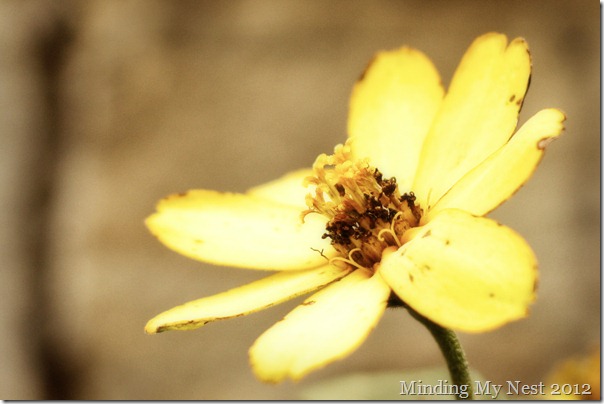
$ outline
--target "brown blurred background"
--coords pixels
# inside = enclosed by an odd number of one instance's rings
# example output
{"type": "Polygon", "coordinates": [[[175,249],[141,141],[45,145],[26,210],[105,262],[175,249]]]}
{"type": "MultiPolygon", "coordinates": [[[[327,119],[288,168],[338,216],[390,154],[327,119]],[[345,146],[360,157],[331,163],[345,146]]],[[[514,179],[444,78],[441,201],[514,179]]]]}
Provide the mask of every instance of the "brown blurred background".
{"type": "MultiPolygon", "coordinates": [[[[347,1],[239,0],[233,1],[41,1],[5,0],[0,3],[0,225],[1,279],[0,398],[10,399],[298,399],[317,382],[352,374],[406,371],[443,364],[438,349],[425,330],[403,311],[389,311],[364,345],[351,356],[299,382],[271,386],[255,381],[247,362],[247,350],[257,336],[296,305],[298,300],[249,317],[213,324],[196,331],[146,336],[142,327],[150,317],[177,304],[228,289],[260,277],[263,273],[211,266],[189,260],[164,248],[146,230],[142,222],[163,195],[198,187],[238,192],[310,163],[345,138],[348,97],[355,80],[376,51],[406,44],[421,49],[432,58],[447,84],[466,47],[476,36],[492,30],[527,38],[533,54],[533,77],[520,122],[544,107],[561,107],[568,115],[566,134],[551,145],[533,180],[493,215],[525,236],[540,258],[541,277],[538,300],[528,318],[483,335],[460,335],[472,366],[496,384],[515,379],[537,384],[558,361],[570,355],[583,353],[600,342],[600,78],[599,3],[593,0],[557,1],[347,1]]],[[[390,388],[395,399],[400,385],[395,377],[390,388]]]]}

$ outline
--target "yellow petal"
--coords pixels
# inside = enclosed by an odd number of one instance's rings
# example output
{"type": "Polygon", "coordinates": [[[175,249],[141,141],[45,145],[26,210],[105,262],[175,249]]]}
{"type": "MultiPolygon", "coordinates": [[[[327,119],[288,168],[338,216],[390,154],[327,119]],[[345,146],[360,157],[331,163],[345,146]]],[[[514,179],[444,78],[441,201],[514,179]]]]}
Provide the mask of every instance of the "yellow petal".
{"type": "Polygon", "coordinates": [[[313,175],[313,171],[310,169],[302,169],[288,173],[278,179],[252,188],[247,191],[247,194],[274,202],[297,207],[302,210],[307,209],[304,197],[312,191],[307,187],[303,186],[303,182],[306,177],[313,175]]]}
{"type": "Polygon", "coordinates": [[[445,327],[468,332],[480,332],[493,329],[513,320],[526,316],[529,304],[534,300],[534,290],[537,278],[537,265],[535,256],[523,238],[510,229],[490,219],[472,216],[466,212],[452,209],[442,211],[427,225],[410,230],[404,237],[411,240],[392,253],[385,253],[378,271],[398,296],[420,314],[445,327]]]}
{"type": "Polygon", "coordinates": [[[310,372],[348,355],[363,342],[381,317],[386,307],[390,289],[378,275],[372,277],[362,270],[357,270],[338,282],[332,284],[313,295],[262,335],[250,349],[250,360],[255,373],[262,381],[278,382],[288,377],[298,380],[310,372]]]}
{"type": "Polygon", "coordinates": [[[215,295],[189,302],[173,308],[158,315],[149,321],[144,330],[150,334],[171,330],[188,330],[200,327],[209,322],[237,317],[259,311],[304,294],[311,292],[344,276],[351,271],[327,265],[323,267],[301,271],[291,271],[281,272],[243,286],[215,295]]]}
{"type": "Polygon", "coordinates": [[[355,85],[351,97],[348,127],[349,135],[353,140],[351,144],[354,155],[358,158],[368,157],[372,165],[380,169],[386,177],[395,176],[402,190],[406,191],[410,189],[417,165],[422,144],[441,102],[444,93],[438,73],[429,59],[422,52],[407,47],[392,51],[378,53],[362,77],[355,85]]]}
{"type": "Polygon", "coordinates": [[[563,113],[555,109],[547,109],[539,112],[523,125],[509,142],[463,177],[443,196],[429,212],[426,217],[427,221],[441,210],[451,208],[458,208],[478,216],[482,216],[494,209],[514,194],[530,177],[541,160],[546,145],[562,133],[565,117],[563,113]]]}
{"type": "Polygon", "coordinates": [[[462,176],[509,140],[517,124],[518,113],[527,89],[530,73],[530,57],[526,43],[523,39],[515,38],[506,49],[507,38],[503,35],[497,34],[487,34],[476,39],[464,56],[455,74],[441,109],[435,119],[434,125],[426,138],[413,188],[420,204],[426,210],[436,203],[445,192],[462,176]]]}
{"type": "Polygon", "coordinates": [[[173,195],[164,199],[158,204],[156,213],[147,218],[146,223],[152,233],[163,243],[170,248],[188,257],[215,264],[257,269],[278,270],[306,269],[325,265],[325,257],[334,254],[329,241],[320,238],[325,231],[325,219],[319,215],[308,215],[302,223],[300,209],[271,202],[248,195],[226,193],[204,190],[193,190],[181,195],[173,195]]]}

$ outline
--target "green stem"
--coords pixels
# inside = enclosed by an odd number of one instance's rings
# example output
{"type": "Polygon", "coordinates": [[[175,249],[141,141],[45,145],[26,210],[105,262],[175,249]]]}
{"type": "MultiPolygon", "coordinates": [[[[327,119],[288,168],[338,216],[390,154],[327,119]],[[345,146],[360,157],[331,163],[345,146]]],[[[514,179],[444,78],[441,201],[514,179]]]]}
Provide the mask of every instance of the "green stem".
{"type": "Polygon", "coordinates": [[[472,382],[470,377],[469,368],[463,349],[455,333],[451,330],[445,328],[429,320],[413,310],[409,307],[407,307],[410,314],[427,328],[435,339],[446,360],[449,372],[451,376],[453,384],[459,386],[457,390],[456,399],[473,399],[472,382]],[[467,395],[463,393],[461,386],[468,386],[463,388],[468,390],[463,390],[467,395]]]}

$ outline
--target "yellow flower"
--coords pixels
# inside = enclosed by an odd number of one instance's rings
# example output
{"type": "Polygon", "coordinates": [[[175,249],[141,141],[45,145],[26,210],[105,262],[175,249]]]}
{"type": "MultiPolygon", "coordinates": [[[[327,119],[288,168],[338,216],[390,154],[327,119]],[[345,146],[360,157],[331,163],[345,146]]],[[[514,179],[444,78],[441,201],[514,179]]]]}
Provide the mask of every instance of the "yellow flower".
{"type": "Polygon", "coordinates": [[[588,354],[571,357],[559,363],[548,376],[546,386],[545,395],[540,398],[547,400],[600,400],[601,396],[600,389],[601,371],[601,353],[599,347],[595,347],[588,354]]]}
{"type": "Polygon", "coordinates": [[[423,53],[407,47],[378,54],[354,87],[351,99],[347,141],[331,155],[320,155],[311,169],[300,170],[239,195],[198,189],[163,199],[145,224],[165,245],[189,257],[214,264],[280,272],[250,284],[176,307],[148,321],[146,333],[197,328],[209,322],[249,314],[310,292],[317,291],[259,338],[249,350],[253,370],[261,380],[277,382],[289,377],[295,380],[356,350],[375,326],[388,305],[404,304],[442,326],[468,332],[484,332],[525,316],[534,297],[538,267],[532,250],[518,233],[484,216],[516,192],[531,176],[542,156],[545,145],[563,131],[564,114],[553,108],[538,112],[514,134],[530,75],[530,58],[525,40],[517,39],[508,44],[506,36],[492,33],[477,38],[465,54],[445,95],[436,69],[423,53]]]}

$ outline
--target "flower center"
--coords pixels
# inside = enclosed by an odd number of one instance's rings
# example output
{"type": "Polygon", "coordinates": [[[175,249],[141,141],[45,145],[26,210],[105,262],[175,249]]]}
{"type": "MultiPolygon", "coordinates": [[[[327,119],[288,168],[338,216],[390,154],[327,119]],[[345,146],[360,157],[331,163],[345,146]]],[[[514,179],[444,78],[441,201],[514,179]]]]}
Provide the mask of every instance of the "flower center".
{"type": "Polygon", "coordinates": [[[313,212],[319,213],[329,218],[323,238],[329,237],[333,246],[341,255],[331,259],[337,261],[374,271],[376,264],[380,262],[383,250],[392,246],[399,247],[402,243],[402,235],[410,228],[417,226],[423,211],[416,203],[413,192],[400,194],[395,178],[386,179],[378,169],[370,166],[367,160],[353,160],[350,145],[337,145],[333,155],[320,154],[313,166],[314,175],[306,178],[305,185],[314,185],[316,190],[305,198],[309,209],[303,213],[303,216],[313,212]]]}

